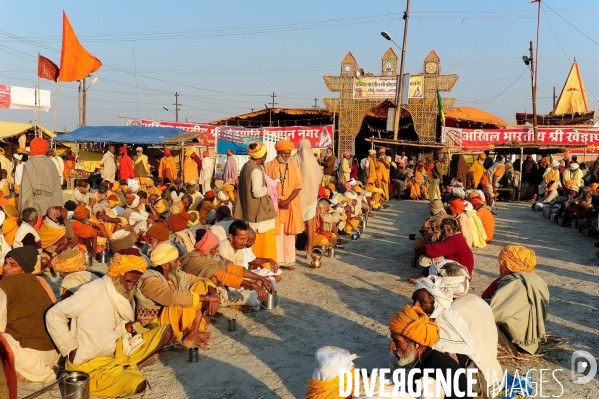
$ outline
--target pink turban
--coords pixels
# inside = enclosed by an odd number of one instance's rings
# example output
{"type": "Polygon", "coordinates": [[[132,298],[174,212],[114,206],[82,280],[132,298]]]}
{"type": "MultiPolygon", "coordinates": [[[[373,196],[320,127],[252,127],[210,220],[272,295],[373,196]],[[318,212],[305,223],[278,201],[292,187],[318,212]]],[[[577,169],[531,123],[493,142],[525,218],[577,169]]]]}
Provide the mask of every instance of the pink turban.
{"type": "Polygon", "coordinates": [[[197,242],[194,247],[195,249],[205,255],[208,255],[209,251],[219,244],[220,240],[215,234],[208,230],[206,232],[200,241],[197,242]]]}

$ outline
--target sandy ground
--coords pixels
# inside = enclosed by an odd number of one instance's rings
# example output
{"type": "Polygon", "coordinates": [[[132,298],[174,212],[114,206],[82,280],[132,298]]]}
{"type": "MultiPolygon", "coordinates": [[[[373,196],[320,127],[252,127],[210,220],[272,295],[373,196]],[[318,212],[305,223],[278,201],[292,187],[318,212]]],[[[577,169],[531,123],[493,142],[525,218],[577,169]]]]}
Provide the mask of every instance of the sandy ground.
{"type": "MultiPolygon", "coordinates": [[[[391,201],[391,207],[377,213],[360,239],[349,243],[344,250],[338,250],[335,259],[323,258],[323,268],[314,271],[305,260],[300,259],[294,272],[285,271],[279,287],[281,306],[271,311],[264,310],[247,315],[227,309],[222,310],[224,315],[210,330],[213,334],[211,351],[200,351],[199,363],[188,363],[188,352],[162,352],[159,363],[143,370],[151,388],[136,398],[296,398],[304,397],[308,379],[315,367],[314,352],[325,344],[339,346],[359,355],[356,366],[362,368],[387,367],[389,338],[387,324],[392,314],[410,302],[412,287],[408,281],[409,277],[417,275],[419,271],[410,267],[413,242],[408,240],[408,233],[416,233],[427,215],[427,202],[391,201]],[[228,318],[237,319],[237,331],[227,332],[228,318]]],[[[597,377],[585,386],[570,382],[570,360],[572,351],[582,349],[599,356],[599,328],[598,313],[599,277],[593,239],[583,237],[577,230],[559,227],[531,211],[529,205],[500,203],[494,242],[485,249],[475,251],[476,265],[471,291],[479,295],[498,274],[497,254],[504,245],[521,244],[536,250],[539,262],[536,272],[549,284],[551,294],[550,311],[547,326],[550,335],[564,340],[563,344],[547,346],[542,357],[516,359],[500,358],[501,362],[512,374],[515,366],[523,373],[530,368],[563,369],[555,374],[563,385],[565,398],[599,398],[599,384],[597,377]]],[[[561,396],[561,388],[546,371],[544,375],[543,395],[561,396]]],[[[18,397],[23,397],[40,388],[40,384],[22,383],[18,397]]],[[[54,390],[42,398],[60,397],[59,390],[54,390]]],[[[532,376],[535,382],[540,381],[538,372],[532,376]]]]}

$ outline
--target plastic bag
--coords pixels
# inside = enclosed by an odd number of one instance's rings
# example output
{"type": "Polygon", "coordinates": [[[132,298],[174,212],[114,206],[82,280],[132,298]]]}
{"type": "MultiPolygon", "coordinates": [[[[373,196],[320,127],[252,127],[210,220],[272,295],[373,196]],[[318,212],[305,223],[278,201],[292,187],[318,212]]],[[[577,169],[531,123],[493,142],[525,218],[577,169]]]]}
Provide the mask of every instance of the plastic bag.
{"type": "Polygon", "coordinates": [[[533,378],[529,375],[525,378],[515,379],[515,377],[510,374],[507,374],[506,384],[496,397],[499,398],[512,399],[516,399],[529,398],[533,391],[533,388],[531,384],[533,378]]]}

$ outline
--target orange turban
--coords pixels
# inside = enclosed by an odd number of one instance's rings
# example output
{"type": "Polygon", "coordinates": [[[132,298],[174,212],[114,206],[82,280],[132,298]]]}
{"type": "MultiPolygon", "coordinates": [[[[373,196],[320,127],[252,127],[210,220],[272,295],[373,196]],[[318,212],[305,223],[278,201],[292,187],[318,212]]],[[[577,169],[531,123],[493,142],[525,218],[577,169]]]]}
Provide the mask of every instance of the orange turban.
{"type": "Polygon", "coordinates": [[[214,199],[216,195],[216,191],[215,190],[211,190],[206,193],[204,198],[207,199],[214,199]]]}
{"type": "Polygon", "coordinates": [[[592,190],[597,190],[598,187],[599,189],[599,183],[593,183],[589,185],[589,189],[592,190]]]}
{"type": "Polygon", "coordinates": [[[83,220],[89,217],[90,215],[90,211],[85,207],[83,206],[79,206],[75,209],[74,214],[75,219],[79,220],[83,220]]]}
{"type": "Polygon", "coordinates": [[[51,264],[54,270],[57,272],[67,273],[81,271],[87,269],[84,260],[83,253],[77,250],[67,250],[62,252],[57,256],[52,259],[51,264]]]}
{"type": "Polygon", "coordinates": [[[124,255],[116,253],[111,260],[110,265],[107,271],[107,275],[111,278],[124,274],[131,271],[137,271],[143,274],[147,268],[147,262],[143,257],[134,255],[124,255]]]}
{"type": "Polygon", "coordinates": [[[167,222],[166,224],[164,220],[160,220],[155,223],[147,230],[146,235],[148,237],[156,238],[160,241],[169,241],[169,232],[167,222]]]}
{"type": "Polygon", "coordinates": [[[389,328],[392,334],[399,334],[421,345],[431,347],[439,340],[439,328],[436,323],[431,321],[424,311],[420,307],[407,305],[400,311],[393,315],[389,323],[389,328]]]}
{"type": "Polygon", "coordinates": [[[293,142],[292,142],[288,140],[280,140],[275,143],[275,150],[278,151],[289,151],[293,150],[294,146],[293,142]]]}
{"type": "Polygon", "coordinates": [[[30,143],[30,154],[33,155],[44,155],[47,153],[48,149],[48,141],[42,138],[34,138],[30,143]]]}
{"type": "Polygon", "coordinates": [[[475,208],[479,208],[477,207],[484,205],[485,202],[479,197],[481,196],[476,195],[469,199],[469,201],[475,208]]]}
{"type": "Polygon", "coordinates": [[[459,215],[460,214],[464,211],[465,207],[464,201],[460,199],[455,199],[450,203],[449,208],[452,212],[459,215]]]}
{"type": "Polygon", "coordinates": [[[487,158],[487,155],[484,153],[482,153],[478,155],[478,158],[483,160],[487,158]]]}
{"type": "Polygon", "coordinates": [[[186,212],[181,212],[179,213],[170,215],[167,220],[168,225],[173,232],[183,231],[187,227],[188,223],[191,219],[191,215],[186,212]]]}
{"type": "Polygon", "coordinates": [[[246,151],[251,158],[254,159],[260,159],[265,156],[267,152],[267,148],[266,147],[262,142],[255,140],[256,141],[251,141],[246,149],[246,151]]]}
{"type": "Polygon", "coordinates": [[[327,186],[327,187],[330,191],[334,193],[335,191],[336,193],[336,187],[334,183],[329,183],[327,186]]]}
{"type": "Polygon", "coordinates": [[[537,264],[537,258],[535,252],[523,246],[515,246],[514,245],[503,247],[498,256],[498,260],[500,267],[500,275],[503,276],[518,272],[532,273],[537,264]]]}
{"type": "Polygon", "coordinates": [[[564,183],[564,187],[567,189],[568,189],[572,186],[574,182],[572,180],[568,180],[564,183]]]}

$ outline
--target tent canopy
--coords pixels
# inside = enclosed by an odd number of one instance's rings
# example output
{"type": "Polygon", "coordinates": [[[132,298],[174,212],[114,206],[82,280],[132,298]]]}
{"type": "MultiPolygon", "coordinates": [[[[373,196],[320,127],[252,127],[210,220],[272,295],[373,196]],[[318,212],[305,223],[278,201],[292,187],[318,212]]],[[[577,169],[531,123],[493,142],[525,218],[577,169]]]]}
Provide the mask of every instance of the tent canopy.
{"type": "MultiPolygon", "coordinates": [[[[4,121],[0,121],[0,139],[2,139],[21,135],[22,133],[26,132],[35,128],[35,126],[31,124],[25,123],[14,122],[4,121]]],[[[47,136],[51,138],[56,136],[52,132],[40,126],[37,127],[47,136]]]]}
{"type": "Polygon", "coordinates": [[[174,128],[158,127],[126,126],[84,126],[69,133],[59,136],[54,140],[62,142],[85,142],[108,143],[140,144],[151,145],[157,145],[161,144],[166,140],[183,132],[183,130],[174,128]]]}
{"type": "Polygon", "coordinates": [[[486,124],[490,124],[495,125],[500,128],[508,127],[508,123],[502,119],[496,116],[476,108],[468,107],[455,107],[445,114],[446,118],[453,118],[459,120],[467,120],[486,124]]]}

